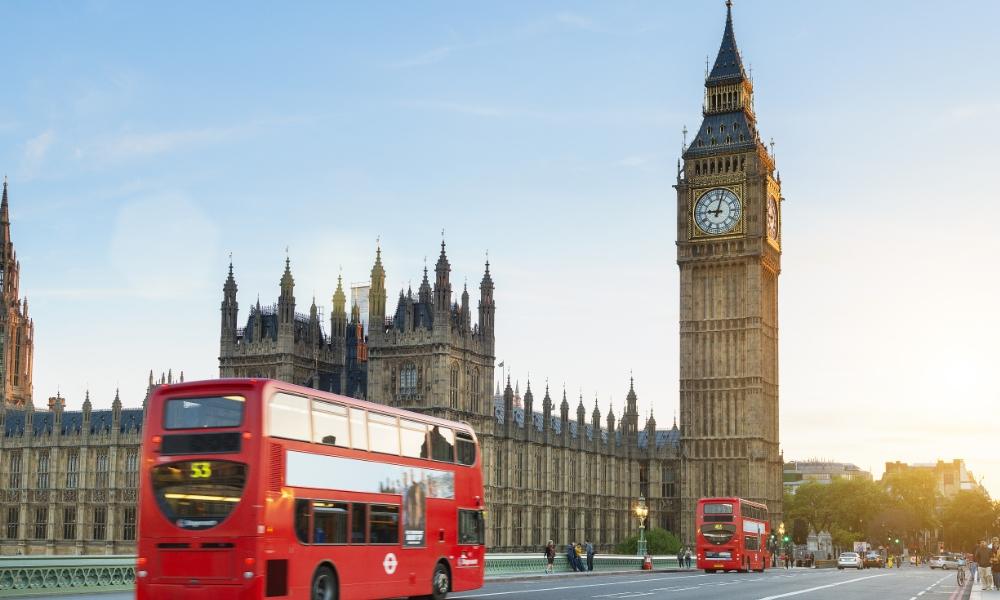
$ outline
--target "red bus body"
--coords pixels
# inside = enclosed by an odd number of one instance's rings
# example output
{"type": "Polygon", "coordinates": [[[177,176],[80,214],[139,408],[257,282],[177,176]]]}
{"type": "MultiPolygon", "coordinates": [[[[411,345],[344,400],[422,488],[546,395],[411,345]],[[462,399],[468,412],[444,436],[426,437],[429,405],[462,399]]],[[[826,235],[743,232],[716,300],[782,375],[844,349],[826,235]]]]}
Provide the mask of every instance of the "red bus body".
{"type": "Polygon", "coordinates": [[[485,569],[481,457],[472,427],[272,380],[222,379],[159,386],[148,399],[140,474],[137,600],[215,600],[273,598],[383,598],[432,594],[432,583],[441,584],[439,570],[447,573],[446,592],[481,588],[485,569]],[[318,579],[329,593],[315,593],[318,579]]]}
{"type": "Polygon", "coordinates": [[[737,498],[703,498],[698,501],[696,512],[696,567],[707,572],[736,570],[740,572],[757,571],[763,572],[770,564],[770,553],[766,550],[770,532],[770,524],[766,505],[737,498]]]}

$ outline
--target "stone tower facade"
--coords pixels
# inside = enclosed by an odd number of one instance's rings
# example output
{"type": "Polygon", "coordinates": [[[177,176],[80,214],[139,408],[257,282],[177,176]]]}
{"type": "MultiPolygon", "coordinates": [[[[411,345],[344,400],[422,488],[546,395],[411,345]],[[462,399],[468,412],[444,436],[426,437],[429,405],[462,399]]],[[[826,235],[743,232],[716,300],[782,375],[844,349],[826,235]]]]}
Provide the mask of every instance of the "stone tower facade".
{"type": "Polygon", "coordinates": [[[8,183],[5,176],[0,207],[0,305],[0,386],[0,404],[17,407],[24,407],[32,403],[33,346],[34,334],[33,322],[28,315],[28,302],[26,297],[22,299],[19,295],[19,282],[20,266],[11,237],[8,195],[8,183]]]}
{"type": "Polygon", "coordinates": [[[291,272],[290,260],[286,259],[285,268],[279,283],[280,294],[276,305],[262,306],[259,301],[252,307],[245,327],[238,328],[237,286],[231,264],[223,289],[223,299],[221,304],[220,377],[266,377],[364,399],[367,393],[367,346],[356,305],[349,320],[346,311],[346,298],[340,276],[332,300],[333,310],[329,320],[330,334],[325,333],[319,309],[314,298],[307,315],[295,312],[294,279],[291,272]]]}
{"type": "Polygon", "coordinates": [[[410,290],[400,292],[395,313],[387,318],[386,309],[385,272],[378,249],[372,273],[369,307],[369,399],[380,403],[428,413],[444,418],[468,421],[479,431],[493,415],[492,398],[495,353],[494,328],[495,305],[493,297],[494,287],[487,262],[480,286],[477,321],[473,325],[470,296],[467,289],[463,289],[460,302],[453,298],[450,279],[451,267],[442,241],[432,287],[425,267],[421,284],[416,295],[410,290]]]}
{"type": "Polygon", "coordinates": [[[677,260],[680,272],[680,402],[683,463],[681,532],[683,540],[692,542],[695,504],[701,496],[738,496],[768,504],[775,525],[782,514],[782,458],[779,447],[778,356],[778,281],[781,253],[781,188],[773,157],[761,142],[754,113],[753,84],[745,72],[734,35],[731,3],[727,1],[727,19],[719,53],[705,83],[703,121],[690,146],[685,149],[677,183],[677,260]]]}

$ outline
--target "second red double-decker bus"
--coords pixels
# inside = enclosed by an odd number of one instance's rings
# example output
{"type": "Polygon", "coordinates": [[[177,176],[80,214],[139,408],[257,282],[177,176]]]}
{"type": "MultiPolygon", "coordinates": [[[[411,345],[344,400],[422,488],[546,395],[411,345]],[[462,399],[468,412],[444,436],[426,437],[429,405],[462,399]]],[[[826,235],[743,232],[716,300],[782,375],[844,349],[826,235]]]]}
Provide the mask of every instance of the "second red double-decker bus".
{"type": "Polygon", "coordinates": [[[769,566],[770,554],[767,550],[770,527],[766,505],[737,498],[703,498],[698,501],[696,512],[696,567],[711,572],[735,570],[741,572],[757,571],[762,572],[769,566]]]}
{"type": "Polygon", "coordinates": [[[270,380],[224,379],[158,386],[147,403],[140,485],[140,509],[136,588],[138,599],[216,600],[270,598],[324,600],[418,596],[444,598],[448,592],[480,588],[484,577],[483,487],[477,438],[470,426],[270,380]]]}

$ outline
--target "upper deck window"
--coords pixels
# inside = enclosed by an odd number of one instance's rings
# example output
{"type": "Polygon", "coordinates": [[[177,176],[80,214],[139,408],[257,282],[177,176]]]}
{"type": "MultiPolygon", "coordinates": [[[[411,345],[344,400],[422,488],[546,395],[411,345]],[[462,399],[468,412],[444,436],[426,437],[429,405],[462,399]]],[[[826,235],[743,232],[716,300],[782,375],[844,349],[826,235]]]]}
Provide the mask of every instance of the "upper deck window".
{"type": "Polygon", "coordinates": [[[710,514],[726,514],[728,515],[733,514],[733,505],[730,503],[708,503],[704,505],[703,514],[709,515],[710,514]]]}
{"type": "Polygon", "coordinates": [[[165,429],[193,429],[235,427],[241,426],[244,412],[245,398],[241,396],[215,396],[211,397],[183,398],[168,399],[165,404],[163,424],[165,429]]]}

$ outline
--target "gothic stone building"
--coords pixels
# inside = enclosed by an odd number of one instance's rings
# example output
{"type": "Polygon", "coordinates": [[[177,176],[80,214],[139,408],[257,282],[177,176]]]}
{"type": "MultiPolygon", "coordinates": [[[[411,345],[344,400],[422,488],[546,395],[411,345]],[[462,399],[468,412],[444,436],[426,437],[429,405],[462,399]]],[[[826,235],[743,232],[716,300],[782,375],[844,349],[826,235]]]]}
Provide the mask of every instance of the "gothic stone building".
{"type": "Polygon", "coordinates": [[[8,183],[5,176],[0,207],[0,404],[4,404],[22,407],[31,403],[32,395],[33,351],[33,322],[28,318],[28,298],[21,299],[19,295],[19,284],[20,266],[11,237],[8,198],[8,183]]]}
{"type": "Polygon", "coordinates": [[[332,298],[333,308],[330,319],[330,335],[324,332],[319,310],[314,298],[308,316],[295,312],[294,281],[290,268],[290,261],[286,259],[285,269],[280,281],[280,294],[276,305],[262,307],[259,301],[252,307],[245,327],[238,328],[237,288],[231,263],[228,277],[223,287],[220,353],[220,377],[268,377],[359,398],[365,398],[367,348],[358,309],[355,304],[349,322],[346,313],[346,298],[340,276],[332,298]]]}
{"type": "Polygon", "coordinates": [[[36,411],[30,401],[23,408],[0,405],[0,555],[29,554],[131,554],[135,552],[137,487],[142,409],[123,409],[117,392],[110,410],[93,410],[88,392],[81,411],[63,411],[64,399],[58,396],[50,399],[48,411],[36,411]]]}

